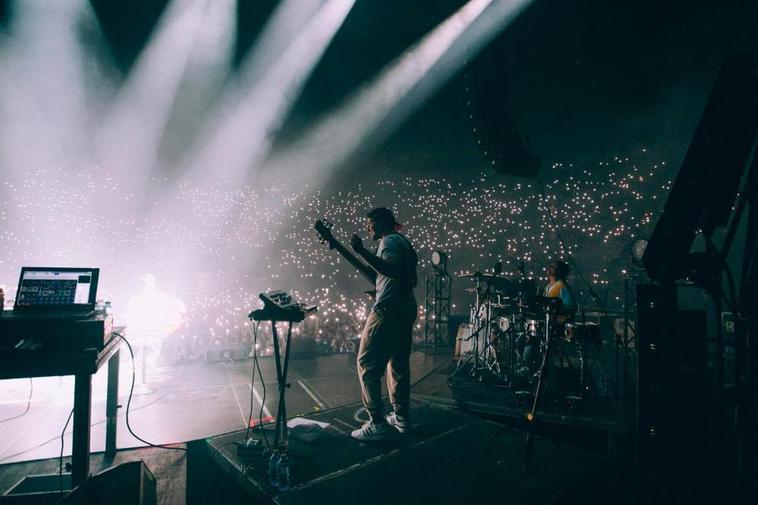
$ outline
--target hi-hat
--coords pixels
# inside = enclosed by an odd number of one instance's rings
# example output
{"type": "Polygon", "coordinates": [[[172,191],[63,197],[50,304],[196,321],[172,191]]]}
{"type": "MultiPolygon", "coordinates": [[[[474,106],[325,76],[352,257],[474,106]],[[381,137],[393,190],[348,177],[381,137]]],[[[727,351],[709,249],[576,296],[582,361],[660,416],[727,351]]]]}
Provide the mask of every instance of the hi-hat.
{"type": "Polygon", "coordinates": [[[515,288],[517,283],[511,279],[500,276],[494,274],[477,272],[471,273],[458,274],[457,277],[474,279],[504,290],[511,290],[515,288]]]}
{"type": "Polygon", "coordinates": [[[457,277],[462,278],[473,278],[484,275],[480,272],[476,272],[472,273],[468,272],[462,274],[458,274],[457,277]]]}

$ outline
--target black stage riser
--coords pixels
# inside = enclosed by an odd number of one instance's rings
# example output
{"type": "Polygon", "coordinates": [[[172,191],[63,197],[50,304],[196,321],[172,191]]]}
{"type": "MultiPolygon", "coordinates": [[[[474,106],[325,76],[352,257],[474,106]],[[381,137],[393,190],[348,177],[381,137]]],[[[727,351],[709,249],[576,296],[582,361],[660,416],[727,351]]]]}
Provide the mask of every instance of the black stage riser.
{"type": "Polygon", "coordinates": [[[397,434],[382,443],[360,443],[348,437],[350,429],[359,425],[358,419],[365,414],[359,406],[352,405],[317,414],[311,418],[330,424],[330,441],[322,444],[299,440],[296,433],[290,437],[291,489],[277,494],[267,483],[265,459],[248,459],[247,463],[239,456],[233,443],[244,439],[244,431],[188,444],[188,505],[236,503],[316,504],[327,503],[395,504],[444,503],[549,503],[599,466],[602,458],[596,454],[567,446],[560,447],[545,439],[537,439],[533,460],[533,474],[526,476],[521,472],[524,434],[501,425],[453,410],[413,400],[413,432],[406,435],[397,434]]]}

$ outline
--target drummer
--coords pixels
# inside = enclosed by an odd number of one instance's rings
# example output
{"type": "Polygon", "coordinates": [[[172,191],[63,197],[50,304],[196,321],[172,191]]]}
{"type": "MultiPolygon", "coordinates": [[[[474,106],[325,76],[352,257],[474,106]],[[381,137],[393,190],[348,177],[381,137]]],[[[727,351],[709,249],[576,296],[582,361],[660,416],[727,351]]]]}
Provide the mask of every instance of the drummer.
{"type": "MultiPolygon", "coordinates": [[[[546,269],[548,281],[541,294],[544,298],[557,298],[561,300],[557,308],[557,313],[554,321],[559,325],[553,330],[564,331],[564,324],[572,321],[577,308],[574,295],[566,279],[570,271],[568,264],[561,260],[557,260],[550,263],[546,269]]],[[[522,352],[522,367],[517,370],[517,375],[524,377],[531,375],[539,365],[540,360],[539,349],[540,345],[537,339],[527,340],[522,352]]]]}
{"type": "Polygon", "coordinates": [[[548,279],[548,283],[544,289],[543,296],[547,298],[560,298],[562,307],[559,310],[559,321],[564,322],[572,320],[576,311],[577,306],[573,292],[567,281],[567,277],[570,271],[568,264],[560,259],[552,262],[548,265],[546,270],[548,279]]]}

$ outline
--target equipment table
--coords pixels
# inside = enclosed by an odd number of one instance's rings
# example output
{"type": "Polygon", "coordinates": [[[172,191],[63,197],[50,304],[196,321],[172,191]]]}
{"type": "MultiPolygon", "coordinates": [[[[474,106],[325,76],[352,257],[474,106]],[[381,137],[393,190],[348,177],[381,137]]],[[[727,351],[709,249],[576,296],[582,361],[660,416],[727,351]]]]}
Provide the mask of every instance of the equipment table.
{"type": "Polygon", "coordinates": [[[90,433],[92,394],[92,375],[96,373],[107,360],[108,366],[106,409],[106,455],[115,455],[116,447],[118,384],[120,357],[120,338],[112,336],[101,349],[87,348],[74,352],[8,351],[0,353],[0,379],[7,379],[72,375],[75,377],[74,398],[71,484],[75,487],[84,482],[89,475],[90,461],[90,433]]]}

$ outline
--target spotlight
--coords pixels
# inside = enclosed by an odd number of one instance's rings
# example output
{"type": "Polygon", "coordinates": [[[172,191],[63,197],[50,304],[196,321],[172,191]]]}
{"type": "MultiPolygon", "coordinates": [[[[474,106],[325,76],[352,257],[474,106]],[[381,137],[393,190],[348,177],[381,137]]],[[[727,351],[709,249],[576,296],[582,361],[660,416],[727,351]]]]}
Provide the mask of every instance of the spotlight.
{"type": "Polygon", "coordinates": [[[642,267],[643,265],[642,261],[646,248],[648,244],[648,241],[644,239],[637,239],[633,241],[630,247],[630,255],[632,264],[638,267],[642,267]]]}
{"type": "Polygon", "coordinates": [[[443,251],[434,250],[431,255],[431,262],[433,267],[437,270],[444,273],[447,269],[447,256],[443,251]]]}

